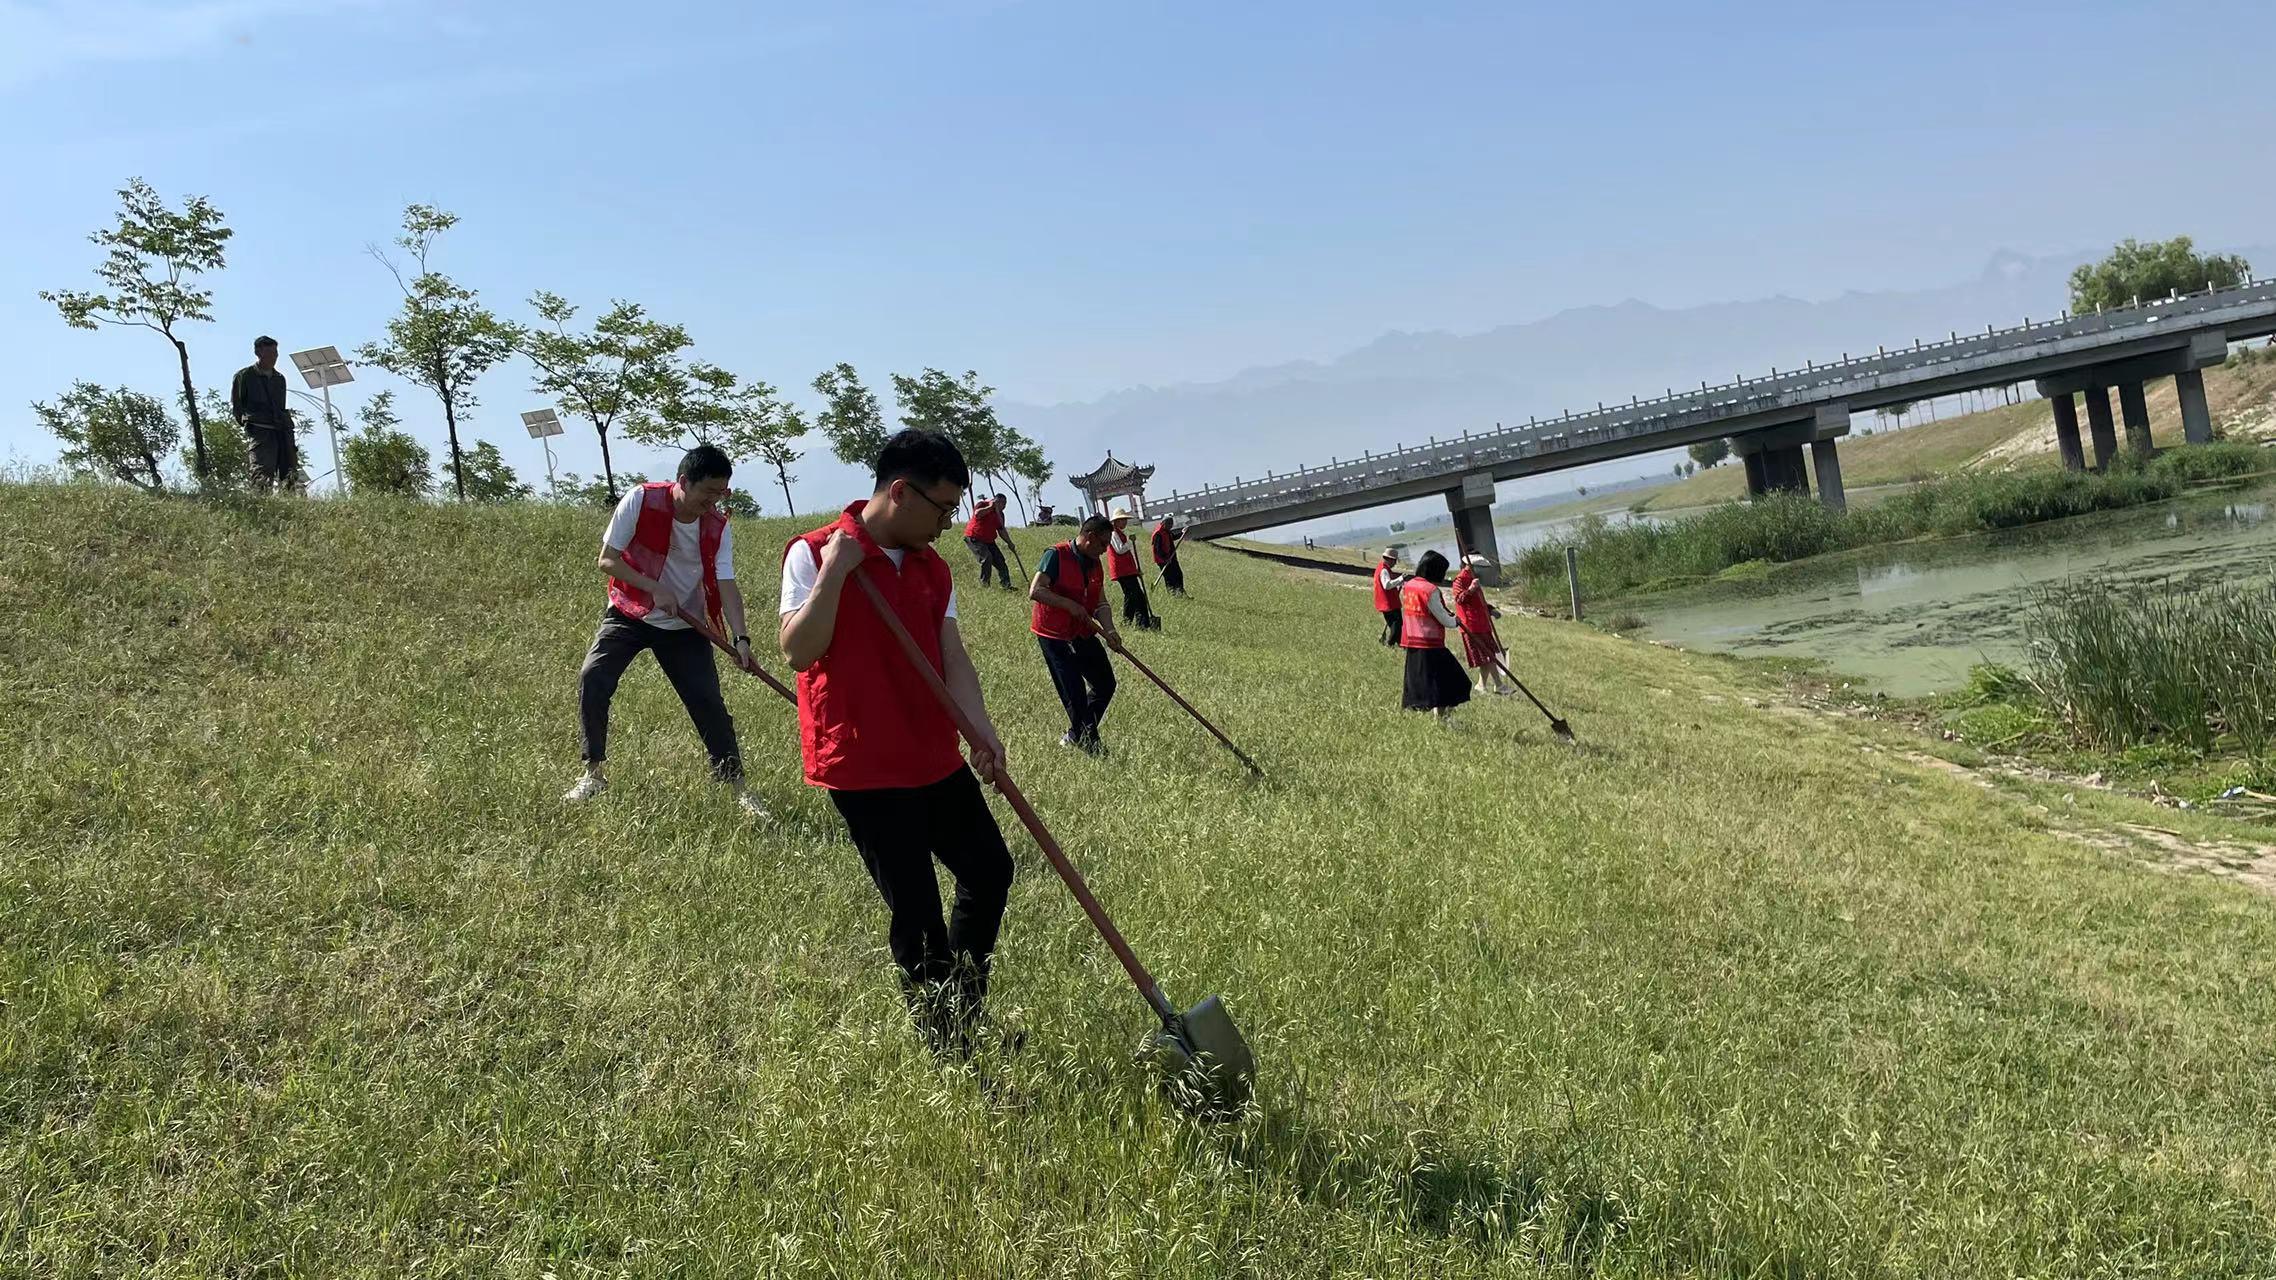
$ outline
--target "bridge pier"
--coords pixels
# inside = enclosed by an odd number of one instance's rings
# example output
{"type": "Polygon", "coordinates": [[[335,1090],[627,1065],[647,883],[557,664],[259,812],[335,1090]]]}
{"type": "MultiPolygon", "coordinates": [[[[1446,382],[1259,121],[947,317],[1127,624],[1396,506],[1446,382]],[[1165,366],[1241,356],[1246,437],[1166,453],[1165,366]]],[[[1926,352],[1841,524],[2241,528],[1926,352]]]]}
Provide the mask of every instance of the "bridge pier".
{"type": "Polygon", "coordinates": [[[2154,451],[2144,389],[2140,382],[2126,382],[2119,385],[2120,410],[2129,450],[2142,459],[2148,459],[2154,451]]]}
{"type": "Polygon", "coordinates": [[[1762,496],[1767,490],[1762,456],[1760,452],[1747,452],[1742,457],[1742,463],[1745,473],[1747,494],[1751,498],[1762,496]]]}
{"type": "Polygon", "coordinates": [[[2183,421],[2185,442],[2192,444],[2210,443],[2212,439],[2212,429],[2201,369],[2189,369],[2175,375],[2175,384],[2183,421]]]}
{"type": "Polygon", "coordinates": [[[1480,581],[1489,586],[1502,586],[1502,569],[1492,514],[1496,485],[1490,472],[1465,475],[1461,488],[1448,490],[1445,495],[1456,534],[1457,545],[1468,553],[1483,556],[1487,562],[1476,571],[1480,581]]]}
{"type": "Polygon", "coordinates": [[[1822,505],[1834,511],[1846,511],[1846,500],[1836,443],[1833,439],[1813,440],[1811,447],[1811,456],[1819,499],[1822,505]]]}
{"type": "Polygon", "coordinates": [[[2065,391],[2047,396],[2053,411],[2056,435],[2063,466],[2068,470],[2081,471],[2086,468],[2073,394],[2065,391]]]}
{"type": "Polygon", "coordinates": [[[2087,408],[2094,454],[2094,471],[2105,472],[2117,451],[2115,428],[2107,387],[2098,385],[2086,388],[2083,395],[2087,408]]]}

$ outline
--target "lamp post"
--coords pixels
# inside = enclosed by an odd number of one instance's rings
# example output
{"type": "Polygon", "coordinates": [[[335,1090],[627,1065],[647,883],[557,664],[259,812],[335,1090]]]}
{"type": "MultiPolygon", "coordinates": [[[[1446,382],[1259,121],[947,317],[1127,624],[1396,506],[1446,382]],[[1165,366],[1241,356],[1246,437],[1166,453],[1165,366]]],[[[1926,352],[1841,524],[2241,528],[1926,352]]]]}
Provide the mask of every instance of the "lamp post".
{"type": "Polygon", "coordinates": [[[549,499],[558,498],[554,477],[555,458],[549,443],[549,438],[563,434],[563,428],[555,411],[551,409],[522,412],[521,417],[530,436],[539,440],[544,450],[547,466],[549,499]]]}
{"type": "Polygon", "coordinates": [[[352,371],[336,347],[326,346],[292,353],[291,358],[309,388],[322,390],[325,420],[333,452],[336,491],[345,493],[344,471],[341,463],[336,421],[330,402],[329,390],[332,385],[353,382],[352,371]]]}

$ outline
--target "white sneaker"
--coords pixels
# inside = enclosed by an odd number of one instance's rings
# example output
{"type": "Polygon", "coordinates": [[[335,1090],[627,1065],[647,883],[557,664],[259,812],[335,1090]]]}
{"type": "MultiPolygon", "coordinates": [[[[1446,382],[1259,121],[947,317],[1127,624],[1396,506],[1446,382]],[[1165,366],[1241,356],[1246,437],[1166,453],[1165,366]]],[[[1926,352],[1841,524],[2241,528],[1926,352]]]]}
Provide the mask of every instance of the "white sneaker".
{"type": "Polygon", "coordinates": [[[744,788],[738,788],[735,793],[735,803],[745,817],[754,820],[771,820],[773,815],[756,793],[744,788]]]}
{"type": "Polygon", "coordinates": [[[607,782],[603,776],[592,774],[586,774],[561,797],[564,804],[578,804],[590,799],[606,788],[607,782]]]}

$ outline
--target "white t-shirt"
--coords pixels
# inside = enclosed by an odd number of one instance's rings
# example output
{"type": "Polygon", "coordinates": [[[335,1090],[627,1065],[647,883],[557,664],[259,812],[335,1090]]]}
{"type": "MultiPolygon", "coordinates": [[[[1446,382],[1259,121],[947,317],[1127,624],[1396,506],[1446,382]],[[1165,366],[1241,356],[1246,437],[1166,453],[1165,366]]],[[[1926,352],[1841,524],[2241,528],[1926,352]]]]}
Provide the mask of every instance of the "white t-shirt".
{"type": "MultiPolygon", "coordinates": [[[[811,595],[819,575],[819,560],[816,552],[801,541],[792,545],[784,557],[779,614],[786,616],[796,612],[811,595]]],[[[884,549],[884,553],[898,571],[907,555],[907,548],[884,549]]],[[[957,614],[955,589],[952,585],[944,617],[955,618],[957,614]]]]}
{"type": "MultiPolygon", "coordinates": [[[[659,603],[675,603],[685,612],[703,614],[699,519],[682,523],[675,518],[669,552],[662,574],[655,575],[662,586],[659,603]]],[[[635,486],[623,496],[613,513],[603,538],[607,545],[620,553],[634,543],[645,490],[635,486]]],[[[723,582],[733,580],[732,545],[732,523],[723,529],[714,562],[716,577],[723,582]]],[[[652,614],[641,620],[658,629],[684,629],[686,624],[674,618],[652,614]]]]}
{"type": "Polygon", "coordinates": [[[1443,588],[1435,588],[1426,599],[1426,606],[1433,617],[1450,631],[1458,630],[1459,625],[1456,617],[1449,607],[1443,588]]]}

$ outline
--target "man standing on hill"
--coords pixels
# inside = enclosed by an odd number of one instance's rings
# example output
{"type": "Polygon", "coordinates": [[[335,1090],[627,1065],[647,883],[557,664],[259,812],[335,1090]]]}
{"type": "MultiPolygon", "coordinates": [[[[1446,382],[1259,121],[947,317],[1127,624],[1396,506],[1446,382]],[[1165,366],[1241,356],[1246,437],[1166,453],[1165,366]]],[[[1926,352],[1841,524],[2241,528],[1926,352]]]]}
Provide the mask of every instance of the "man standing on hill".
{"type": "Polygon", "coordinates": [[[957,625],[952,572],[931,545],[951,525],[970,475],[956,446],[937,433],[910,428],[890,438],[876,461],[874,494],[847,506],[837,519],[788,543],[783,560],[779,644],[797,679],[805,780],[829,794],[889,912],[888,942],[912,1017],[929,1047],[944,1054],[968,1055],[981,1028],[990,965],[1013,877],[1013,862],[974,773],[994,782],[1003,753],[957,625]],[[978,732],[967,769],[954,721],[900,646],[855,575],[875,587],[978,732]],[[956,881],[955,906],[944,924],[933,864],[936,857],[956,881]]]}
{"type": "Polygon", "coordinates": [[[245,433],[255,488],[267,493],[279,484],[298,490],[300,486],[297,444],[284,375],[276,369],[279,343],[272,337],[263,334],[254,340],[255,363],[240,370],[231,382],[231,412],[245,433]]]}
{"type": "Polygon", "coordinates": [[[1107,551],[1110,577],[1120,589],[1123,597],[1123,621],[1144,630],[1160,630],[1160,619],[1151,613],[1141,576],[1141,568],[1133,543],[1127,533],[1127,526],[1134,517],[1129,509],[1117,509],[1111,516],[1111,535],[1107,551]]]}
{"type": "Polygon", "coordinates": [[[1384,626],[1380,642],[1387,646],[1397,647],[1400,643],[1402,608],[1398,593],[1404,579],[1393,567],[1399,558],[1397,548],[1385,548],[1371,576],[1375,607],[1383,618],[1384,626]]]}
{"type": "Polygon", "coordinates": [[[1184,532],[1176,528],[1174,515],[1166,515],[1152,533],[1152,557],[1160,572],[1165,587],[1174,594],[1182,597],[1186,595],[1181,565],[1178,560],[1178,549],[1185,536],[1184,532]]]}
{"type": "Polygon", "coordinates": [[[1075,540],[1060,543],[1044,553],[1030,588],[1032,633],[1036,635],[1056,690],[1069,717],[1070,727],[1060,743],[1096,755],[1103,751],[1098,727],[1117,686],[1107,649],[1121,650],[1121,641],[1104,598],[1104,570],[1100,559],[1108,547],[1113,527],[1105,517],[1094,514],[1084,520],[1075,540]]]}
{"type": "Polygon", "coordinates": [[[747,790],[732,718],[725,706],[709,640],[685,619],[704,615],[716,634],[732,634],[737,664],[748,668],[752,661],[743,600],[735,582],[731,530],[722,503],[729,490],[732,463],[717,446],[699,445],[682,456],[675,482],[648,483],[628,491],[616,507],[605,532],[598,564],[608,577],[606,610],[580,674],[579,704],[586,773],[562,798],[571,804],[589,800],[608,785],[603,773],[611,702],[624,670],[644,651],[653,651],[704,743],[714,778],[730,787],[742,812],[757,819],[768,815],[762,803],[747,790]]]}
{"type": "Polygon", "coordinates": [[[999,539],[1007,540],[1004,512],[1007,498],[999,494],[990,501],[976,503],[975,515],[967,522],[964,532],[965,542],[979,564],[982,586],[988,585],[991,569],[1003,589],[1010,590],[1012,585],[999,539]]]}

